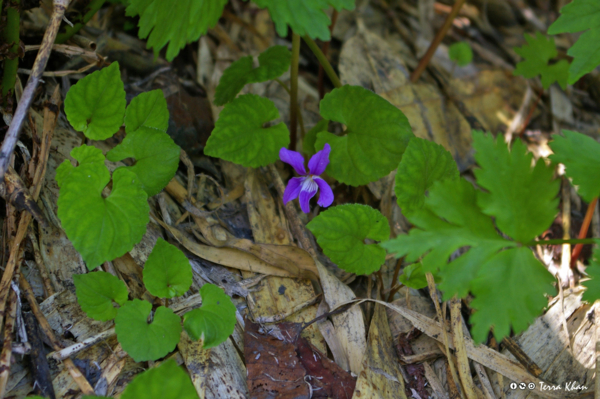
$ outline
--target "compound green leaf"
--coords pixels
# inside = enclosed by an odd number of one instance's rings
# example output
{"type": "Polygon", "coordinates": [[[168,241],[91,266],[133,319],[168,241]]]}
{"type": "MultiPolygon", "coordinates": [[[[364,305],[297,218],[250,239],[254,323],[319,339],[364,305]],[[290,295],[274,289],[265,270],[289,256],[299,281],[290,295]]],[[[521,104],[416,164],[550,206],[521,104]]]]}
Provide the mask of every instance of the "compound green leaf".
{"type": "Polygon", "coordinates": [[[160,306],[155,312],[151,323],[147,322],[152,309],[152,304],[135,298],[133,301],[129,301],[119,308],[115,320],[115,329],[118,341],[126,352],[137,362],[152,360],[156,360],[165,356],[174,349],[180,339],[181,329],[181,319],[171,309],[160,306]]]}
{"type": "Polygon", "coordinates": [[[376,244],[365,244],[364,239],[379,241],[389,240],[390,229],[387,219],[377,210],[366,205],[354,204],[346,204],[333,207],[321,213],[306,226],[315,236],[324,253],[341,268],[349,272],[360,275],[369,274],[378,270],[384,262],[386,254],[385,250],[376,244]]]}
{"type": "Polygon", "coordinates": [[[407,118],[399,109],[378,95],[362,87],[346,85],[327,94],[321,102],[320,107],[321,116],[325,119],[342,123],[347,127],[344,135],[340,136],[327,132],[318,132],[315,146],[315,150],[321,150],[326,142],[331,145],[330,165],[328,166],[327,173],[341,182],[354,186],[363,185],[385,176],[397,167],[407,146],[410,139],[414,136],[407,118]]]}
{"type": "Polygon", "coordinates": [[[312,157],[316,153],[315,144],[317,138],[317,134],[322,131],[326,132],[329,124],[329,120],[321,119],[318,123],[305,134],[303,141],[302,147],[302,151],[307,155],[312,157]]]}
{"type": "Polygon", "coordinates": [[[113,306],[113,302],[122,305],[128,300],[128,291],[126,286],[118,277],[106,272],[100,271],[98,272],[75,275],[73,277],[73,281],[75,285],[78,302],[87,316],[100,321],[106,321],[114,319],[117,313],[117,309],[113,306]]]}
{"type": "Polygon", "coordinates": [[[425,197],[426,193],[435,181],[449,179],[458,179],[459,173],[457,166],[450,153],[442,146],[425,139],[414,137],[410,141],[397,170],[395,190],[398,204],[405,215],[412,213],[424,207],[425,197]]]}
{"type": "Polygon", "coordinates": [[[553,38],[547,38],[539,32],[536,32],[535,38],[530,35],[525,35],[527,44],[519,48],[514,48],[514,51],[521,56],[524,60],[518,63],[513,73],[515,76],[522,76],[526,78],[532,78],[536,76],[541,75],[543,85],[546,90],[553,82],[558,82],[561,87],[565,89],[567,85],[569,64],[567,60],[561,60],[551,66],[548,62],[558,54],[553,38]]]}
{"type": "Polygon", "coordinates": [[[339,12],[343,9],[351,10],[354,9],[354,0],[306,0],[302,1],[290,0],[253,0],[259,7],[268,9],[272,19],[275,24],[277,32],[281,37],[286,37],[288,33],[288,25],[293,32],[301,36],[307,35],[314,39],[317,38],[325,41],[329,41],[331,37],[328,27],[331,21],[325,12],[329,6],[334,6],[339,12]]]}
{"type": "Polygon", "coordinates": [[[465,66],[472,62],[473,56],[473,52],[470,46],[467,42],[457,42],[452,44],[449,48],[449,54],[450,60],[454,61],[457,65],[461,66],[465,66]]]}
{"type": "MultiPolygon", "coordinates": [[[[98,162],[88,162],[75,167],[66,159],[57,170],[60,193],[58,200],[58,216],[69,239],[82,256],[89,269],[93,269],[105,261],[109,261],[123,255],[143,238],[149,218],[149,207],[146,195],[137,176],[124,168],[115,170],[112,180],[113,184],[110,196],[103,199],[102,192],[110,180],[110,174],[105,165],[98,162]]],[[[96,158],[98,154],[84,158],[80,156],[96,152],[84,145],[71,151],[71,156],[81,162],[96,158]]]]}
{"type": "Polygon", "coordinates": [[[549,157],[553,162],[564,164],[566,168],[565,172],[568,177],[572,179],[574,185],[578,186],[578,192],[585,201],[589,203],[595,198],[600,196],[600,181],[597,177],[600,173],[600,143],[588,136],[572,131],[562,130],[564,137],[559,135],[553,135],[553,141],[549,144],[554,154],[549,157]]]}
{"type": "Polygon", "coordinates": [[[175,360],[171,359],[164,362],[159,366],[145,371],[134,378],[127,386],[121,395],[121,399],[198,399],[198,395],[192,383],[188,374],[182,368],[178,366],[175,360]]]}
{"type": "Polygon", "coordinates": [[[180,149],[166,132],[168,125],[169,114],[162,90],[155,90],[138,95],[133,99],[127,109],[125,114],[126,136],[123,142],[108,152],[107,159],[114,162],[120,161],[126,158],[135,158],[135,165],[128,167],[123,167],[137,175],[148,196],[152,196],[160,192],[174,176],[179,165],[180,149]]]}
{"type": "Polygon", "coordinates": [[[584,75],[594,70],[600,63],[600,26],[597,26],[588,30],[582,34],[577,41],[566,53],[574,58],[569,69],[569,74],[568,83],[573,84],[579,80],[584,75]]]}
{"type": "Polygon", "coordinates": [[[183,316],[184,320],[184,328],[193,340],[202,340],[203,344],[203,348],[207,349],[218,345],[225,341],[233,332],[236,321],[236,308],[230,298],[222,289],[215,285],[211,284],[206,284],[201,287],[200,292],[202,300],[202,306],[187,313],[183,316]]]}
{"type": "Polygon", "coordinates": [[[66,115],[73,128],[84,133],[87,138],[94,140],[103,140],[111,137],[117,132],[123,123],[126,101],[124,87],[120,74],[118,62],[113,62],[110,66],[94,72],[80,80],[69,89],[64,105],[66,115]]]}
{"type": "Polygon", "coordinates": [[[126,12],[127,16],[139,15],[139,37],[143,39],[148,38],[147,46],[153,48],[156,53],[169,43],[166,55],[167,61],[172,61],[182,48],[188,43],[195,41],[209,29],[216,25],[228,0],[180,0],[174,1],[152,0],[130,0],[126,12]]]}
{"type": "Polygon", "coordinates": [[[153,295],[162,298],[171,298],[182,295],[189,290],[192,283],[192,269],[186,256],[176,247],[170,244],[160,237],[156,243],[144,266],[143,275],[144,284],[147,290],[153,295]]]}
{"type": "Polygon", "coordinates": [[[476,278],[472,283],[472,289],[475,299],[471,302],[471,306],[478,311],[470,318],[473,325],[472,335],[476,342],[483,342],[487,337],[490,327],[494,326],[494,335],[498,342],[510,333],[511,327],[515,334],[525,330],[540,314],[548,301],[545,295],[555,295],[554,278],[534,255],[530,249],[525,247],[517,247],[500,252],[481,265],[476,278]]]}
{"type": "Polygon", "coordinates": [[[276,125],[265,128],[262,125],[280,117],[279,113],[274,104],[271,100],[252,94],[245,94],[228,103],[221,112],[214,129],[203,152],[209,156],[216,157],[248,167],[255,167],[265,166],[279,159],[279,152],[282,147],[287,147],[290,141],[289,132],[285,124],[281,122],[276,125]]]}
{"type": "Polygon", "coordinates": [[[566,32],[573,33],[600,26],[600,2],[593,0],[574,0],[560,9],[560,17],[548,28],[548,34],[553,35],[566,32]]]}
{"type": "Polygon", "coordinates": [[[597,241],[594,249],[590,264],[585,271],[589,279],[589,280],[582,282],[582,286],[586,287],[586,291],[583,293],[582,300],[592,304],[597,300],[600,299],[600,241],[597,241]]]}
{"type": "Polygon", "coordinates": [[[478,204],[486,215],[495,217],[497,225],[503,233],[522,243],[527,243],[547,229],[554,219],[557,212],[558,200],[557,196],[560,184],[558,180],[553,179],[553,169],[546,166],[542,158],[537,161],[534,168],[531,167],[533,156],[520,140],[515,141],[511,152],[500,134],[496,140],[491,136],[479,131],[473,131],[473,146],[476,151],[475,158],[480,167],[474,171],[478,185],[487,190],[478,192],[478,204]]]}
{"type": "Polygon", "coordinates": [[[224,72],[216,89],[214,101],[214,105],[223,105],[233,100],[246,84],[263,82],[271,80],[280,76],[289,69],[291,61],[291,52],[284,46],[273,46],[268,49],[259,55],[259,67],[253,68],[253,60],[251,56],[242,57],[233,63],[224,72]]]}
{"type": "Polygon", "coordinates": [[[414,289],[420,289],[426,287],[428,285],[425,273],[424,272],[421,263],[415,263],[407,266],[403,269],[403,274],[399,275],[399,280],[402,284],[414,289]]]}

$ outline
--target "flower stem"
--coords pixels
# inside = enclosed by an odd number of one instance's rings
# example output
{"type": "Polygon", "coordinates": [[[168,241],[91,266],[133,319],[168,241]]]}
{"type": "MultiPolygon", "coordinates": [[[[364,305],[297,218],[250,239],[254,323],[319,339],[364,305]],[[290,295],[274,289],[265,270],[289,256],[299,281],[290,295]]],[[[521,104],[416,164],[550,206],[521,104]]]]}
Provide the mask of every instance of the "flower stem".
{"type": "MultiPolygon", "coordinates": [[[[589,205],[582,225],[578,237],[580,239],[584,239],[587,235],[587,234],[592,217],[598,201],[597,197],[591,201],[589,205]]],[[[571,259],[571,267],[573,268],[576,264],[576,262],[581,252],[583,244],[577,244],[574,248],[572,252],[571,259]]]]}
{"type": "Polygon", "coordinates": [[[295,151],[297,138],[298,110],[298,103],[297,99],[298,89],[298,76],[299,64],[300,42],[300,36],[293,32],[292,41],[291,75],[290,103],[290,134],[291,138],[290,149],[295,151]]]}
{"type": "Polygon", "coordinates": [[[316,43],[310,37],[306,35],[303,39],[317,58],[320,63],[333,84],[337,88],[342,87],[342,83],[329,62],[327,58],[323,53],[316,43]]]}

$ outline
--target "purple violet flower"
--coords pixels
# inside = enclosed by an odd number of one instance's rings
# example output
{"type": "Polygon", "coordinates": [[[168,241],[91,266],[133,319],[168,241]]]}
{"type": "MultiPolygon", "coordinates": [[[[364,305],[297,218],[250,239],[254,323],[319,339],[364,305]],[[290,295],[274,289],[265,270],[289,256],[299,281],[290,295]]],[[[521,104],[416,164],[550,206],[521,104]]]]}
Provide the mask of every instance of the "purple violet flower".
{"type": "Polygon", "coordinates": [[[329,156],[331,149],[330,144],[325,144],[324,148],[312,156],[308,164],[309,172],[307,175],[304,165],[304,158],[300,153],[283,148],[280,151],[280,160],[292,166],[301,177],[294,177],[289,181],[284,193],[283,200],[285,204],[299,196],[300,207],[304,213],[310,213],[309,201],[316,194],[319,189],[321,190],[317,204],[323,207],[329,207],[335,199],[331,188],[326,181],[318,176],[323,173],[329,163],[329,156]]]}

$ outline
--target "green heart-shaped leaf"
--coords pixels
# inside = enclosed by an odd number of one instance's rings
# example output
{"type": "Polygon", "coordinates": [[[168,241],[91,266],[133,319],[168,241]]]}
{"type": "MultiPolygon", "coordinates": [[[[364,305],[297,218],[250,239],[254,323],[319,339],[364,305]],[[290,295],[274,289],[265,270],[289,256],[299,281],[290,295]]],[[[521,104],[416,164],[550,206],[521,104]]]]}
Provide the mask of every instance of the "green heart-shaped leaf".
{"type": "Polygon", "coordinates": [[[346,85],[327,94],[321,102],[320,107],[321,116],[325,119],[342,123],[348,128],[341,137],[328,132],[318,132],[315,149],[319,150],[323,149],[325,143],[329,143],[331,147],[330,164],[327,169],[327,173],[341,182],[354,186],[363,185],[385,176],[397,167],[407,146],[410,139],[414,136],[406,116],[396,107],[381,97],[372,92],[361,87],[346,85]]]}
{"type": "Polygon", "coordinates": [[[225,341],[233,332],[236,321],[236,309],[229,296],[220,288],[212,284],[204,284],[200,290],[200,294],[202,299],[202,306],[187,313],[183,316],[185,329],[192,339],[197,340],[203,340],[203,348],[210,348],[218,345],[225,341]]]}
{"type": "Polygon", "coordinates": [[[159,366],[145,371],[134,378],[127,386],[121,395],[121,399],[198,399],[198,395],[192,383],[188,374],[182,368],[178,366],[175,360],[170,359],[164,362],[159,366]]]}
{"type": "Polygon", "coordinates": [[[106,321],[114,319],[117,313],[117,309],[113,306],[113,302],[123,305],[128,300],[128,291],[126,286],[118,277],[106,272],[101,271],[93,273],[74,275],[73,280],[76,287],[76,293],[79,304],[88,317],[101,321],[106,321]]]}
{"type": "Polygon", "coordinates": [[[64,107],[66,115],[73,128],[84,133],[87,138],[94,140],[104,140],[114,135],[122,125],[125,112],[126,101],[124,87],[120,74],[118,62],[114,62],[110,66],[86,76],[71,87],[65,99],[64,107]]]}
{"type": "Polygon", "coordinates": [[[143,279],[145,287],[152,295],[163,298],[171,298],[182,295],[189,290],[192,283],[193,276],[191,267],[187,258],[178,248],[168,243],[163,238],[158,238],[156,243],[144,266],[143,275],[143,279]]]}
{"type": "Polygon", "coordinates": [[[114,162],[120,161],[126,158],[135,158],[135,165],[126,168],[138,176],[146,193],[150,196],[154,195],[161,191],[175,175],[179,163],[180,149],[167,133],[169,115],[166,102],[161,89],[139,94],[132,100],[126,111],[125,122],[127,135],[124,140],[107,154],[107,159],[114,162]]]}
{"type": "Polygon", "coordinates": [[[457,42],[452,44],[449,48],[449,54],[450,60],[454,61],[457,65],[462,66],[466,66],[472,61],[473,57],[473,52],[470,46],[467,42],[457,42]]]}
{"type": "Polygon", "coordinates": [[[124,304],[118,311],[115,320],[115,329],[118,341],[126,352],[137,362],[159,359],[174,350],[180,339],[181,329],[181,319],[171,309],[160,306],[155,313],[152,322],[148,324],[148,318],[152,309],[152,305],[146,301],[135,299],[124,304]]]}
{"type": "Polygon", "coordinates": [[[385,261],[386,251],[377,244],[365,244],[363,240],[368,239],[382,241],[389,239],[390,229],[387,219],[377,210],[366,205],[354,204],[348,204],[333,207],[321,213],[306,226],[315,236],[324,253],[341,268],[349,272],[361,275],[377,271],[385,261]]]}
{"type": "Polygon", "coordinates": [[[279,152],[282,147],[287,147],[290,141],[289,132],[285,124],[281,122],[274,126],[263,128],[264,124],[280,117],[280,114],[271,100],[252,94],[247,94],[238,97],[224,107],[204,150],[205,155],[216,157],[248,167],[255,167],[265,166],[279,159],[279,152]]]}

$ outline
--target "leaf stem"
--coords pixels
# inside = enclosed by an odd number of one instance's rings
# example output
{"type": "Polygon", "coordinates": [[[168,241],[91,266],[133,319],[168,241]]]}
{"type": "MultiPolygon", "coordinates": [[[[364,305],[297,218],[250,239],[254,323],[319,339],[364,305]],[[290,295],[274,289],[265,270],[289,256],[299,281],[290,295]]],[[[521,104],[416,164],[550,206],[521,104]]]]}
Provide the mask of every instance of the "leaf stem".
{"type": "Polygon", "coordinates": [[[290,150],[295,151],[297,139],[298,111],[298,103],[297,99],[298,89],[298,76],[299,64],[300,42],[300,36],[293,32],[292,41],[292,49],[290,87],[290,150]]]}
{"type": "Polygon", "coordinates": [[[325,72],[328,76],[335,87],[338,88],[342,87],[342,83],[329,62],[327,58],[323,53],[316,43],[307,35],[302,37],[303,39],[317,58],[320,64],[322,65],[325,72]]]}
{"type": "MultiPolygon", "coordinates": [[[[579,239],[584,239],[587,235],[588,230],[592,219],[592,217],[598,201],[598,197],[595,197],[590,203],[587,209],[585,217],[578,236],[579,239]]],[[[572,252],[571,259],[571,269],[576,265],[576,262],[582,250],[583,244],[577,244],[574,248],[572,252]]]]}
{"type": "Polygon", "coordinates": [[[526,246],[547,245],[577,244],[585,245],[588,244],[595,244],[598,240],[595,238],[584,238],[582,239],[556,239],[536,241],[531,241],[524,245],[526,246]]]}

